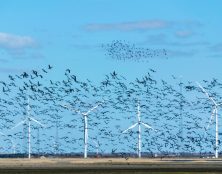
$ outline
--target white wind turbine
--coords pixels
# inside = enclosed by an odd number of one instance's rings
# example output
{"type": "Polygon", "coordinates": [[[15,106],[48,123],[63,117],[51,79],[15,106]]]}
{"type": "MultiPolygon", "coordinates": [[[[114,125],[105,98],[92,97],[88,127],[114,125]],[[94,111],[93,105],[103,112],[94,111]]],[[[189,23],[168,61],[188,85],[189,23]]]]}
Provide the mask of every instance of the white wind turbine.
{"type": "MultiPolygon", "coordinates": [[[[209,94],[200,84],[201,83],[196,82],[197,84],[205,94],[208,98],[208,99],[212,101],[213,104],[213,108],[211,117],[210,122],[212,121],[214,116],[215,116],[216,127],[216,131],[215,134],[216,132],[215,152],[215,158],[218,158],[219,142],[218,139],[218,107],[222,105],[222,103],[218,104],[216,102],[209,94]]],[[[208,130],[210,124],[207,127],[208,130]]]]}
{"type": "Polygon", "coordinates": [[[141,125],[145,126],[146,128],[151,129],[155,131],[150,125],[146,124],[140,120],[142,119],[140,118],[141,114],[140,109],[140,104],[138,101],[137,112],[137,116],[138,120],[137,123],[134,124],[124,131],[121,133],[125,133],[129,130],[132,129],[138,125],[138,157],[141,158],[141,142],[142,144],[141,135],[141,125]]]}
{"type": "Polygon", "coordinates": [[[13,154],[16,154],[16,146],[15,142],[11,139],[9,139],[12,145],[11,147],[13,151],[13,154]]]}
{"type": "Polygon", "coordinates": [[[92,140],[96,148],[96,157],[98,157],[99,153],[99,142],[93,139],[94,140],[92,140]]]}
{"type": "Polygon", "coordinates": [[[27,115],[25,119],[20,122],[15,126],[11,129],[13,129],[23,124],[24,126],[24,124],[28,124],[28,157],[30,160],[31,156],[31,121],[33,121],[43,127],[45,127],[44,125],[35,119],[34,120],[33,116],[30,115],[30,111],[29,98],[28,98],[27,113],[27,115]]]}
{"type": "Polygon", "coordinates": [[[65,105],[60,105],[63,107],[67,108],[69,110],[79,114],[83,116],[84,118],[84,158],[87,158],[87,154],[88,142],[88,117],[89,113],[96,109],[98,106],[102,104],[103,103],[100,103],[90,109],[86,112],[81,112],[78,110],[74,110],[76,109],[71,108],[71,106],[65,105]]]}

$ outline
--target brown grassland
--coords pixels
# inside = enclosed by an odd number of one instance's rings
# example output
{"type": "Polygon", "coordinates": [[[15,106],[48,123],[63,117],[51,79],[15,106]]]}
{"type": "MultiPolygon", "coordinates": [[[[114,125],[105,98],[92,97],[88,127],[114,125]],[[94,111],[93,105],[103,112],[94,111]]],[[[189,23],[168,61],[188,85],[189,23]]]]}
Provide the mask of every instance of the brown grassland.
{"type": "Polygon", "coordinates": [[[191,172],[222,172],[222,159],[197,159],[193,158],[191,159],[163,158],[165,159],[156,158],[152,159],[146,158],[136,159],[138,158],[131,158],[127,159],[123,158],[89,158],[85,159],[81,158],[34,158],[30,159],[20,158],[2,158],[0,161],[0,173],[4,173],[3,171],[12,171],[36,170],[40,170],[55,171],[51,173],[59,172],[60,170],[65,171],[63,170],[73,171],[67,173],[83,172],[87,171],[91,173],[105,173],[111,173],[108,171],[115,171],[119,173],[131,173],[128,171],[136,171],[140,173],[147,172],[162,172],[160,171],[177,172],[179,171],[184,172],[184,171],[191,172]]]}

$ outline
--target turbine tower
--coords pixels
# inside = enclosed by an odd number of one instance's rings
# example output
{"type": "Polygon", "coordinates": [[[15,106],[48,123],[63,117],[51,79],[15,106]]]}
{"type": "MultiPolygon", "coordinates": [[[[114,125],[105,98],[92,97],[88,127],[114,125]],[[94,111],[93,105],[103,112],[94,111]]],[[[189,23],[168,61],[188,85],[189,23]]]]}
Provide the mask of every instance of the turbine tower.
{"type": "Polygon", "coordinates": [[[141,135],[141,125],[145,126],[146,128],[151,129],[155,131],[150,125],[146,124],[140,120],[142,119],[140,118],[141,114],[140,109],[140,104],[138,101],[137,110],[137,116],[138,120],[137,123],[134,124],[127,129],[122,132],[122,133],[126,133],[128,130],[132,129],[138,125],[138,157],[141,158],[141,146],[142,142],[141,135]]]}
{"type": "Polygon", "coordinates": [[[183,150],[184,144],[183,146],[184,141],[183,136],[183,125],[184,127],[183,122],[183,89],[182,91],[183,87],[182,87],[183,85],[182,80],[182,76],[180,76],[180,81],[179,85],[180,89],[180,100],[179,104],[180,110],[179,116],[180,115],[179,119],[180,117],[179,126],[179,133],[181,138],[180,139],[180,151],[179,153],[181,157],[183,154],[183,150]]]}
{"type": "Polygon", "coordinates": [[[32,117],[30,115],[30,111],[29,98],[28,98],[27,113],[27,115],[25,119],[20,122],[15,126],[11,129],[13,129],[23,124],[28,124],[28,157],[30,160],[31,156],[31,121],[33,121],[43,127],[45,127],[44,125],[32,117]]]}
{"type": "Polygon", "coordinates": [[[76,110],[67,105],[60,105],[63,107],[67,108],[69,110],[79,114],[83,116],[84,118],[84,158],[87,158],[88,140],[88,117],[89,113],[96,109],[98,106],[102,104],[103,103],[100,103],[90,109],[86,112],[81,112],[78,110],[76,110]]]}
{"type": "Polygon", "coordinates": [[[13,151],[13,154],[16,154],[16,145],[14,141],[10,138],[11,139],[9,139],[12,145],[11,147],[13,151]]]}
{"type": "Polygon", "coordinates": [[[99,157],[99,142],[93,139],[94,140],[92,140],[96,148],[96,157],[99,157]]]}
{"type": "MultiPolygon", "coordinates": [[[[216,128],[215,133],[216,133],[215,138],[216,136],[215,149],[215,158],[218,158],[219,142],[218,137],[218,108],[221,104],[222,106],[222,103],[218,104],[216,102],[209,94],[200,84],[201,83],[196,82],[197,84],[205,94],[208,98],[208,99],[212,101],[213,105],[212,113],[211,118],[210,120],[212,121],[215,115],[216,128]]],[[[207,127],[208,130],[209,126],[209,124],[207,127]]]]}

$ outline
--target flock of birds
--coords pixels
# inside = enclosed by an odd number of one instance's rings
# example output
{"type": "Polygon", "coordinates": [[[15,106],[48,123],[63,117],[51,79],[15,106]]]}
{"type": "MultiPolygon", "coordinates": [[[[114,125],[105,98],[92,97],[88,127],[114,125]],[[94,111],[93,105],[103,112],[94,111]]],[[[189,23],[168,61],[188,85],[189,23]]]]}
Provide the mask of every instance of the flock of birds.
{"type": "MultiPolygon", "coordinates": [[[[206,131],[205,128],[209,120],[207,116],[210,115],[211,106],[198,87],[190,82],[184,83],[178,83],[178,79],[174,79],[175,85],[170,85],[167,81],[154,79],[155,70],[151,69],[142,78],[137,78],[133,81],[129,81],[115,71],[106,75],[100,83],[93,83],[90,79],[82,80],[72,73],[70,69],[66,69],[62,80],[57,80],[49,79],[49,74],[53,73],[53,67],[49,64],[46,68],[39,70],[34,70],[17,75],[9,75],[8,82],[0,81],[1,88],[0,109],[1,123],[0,121],[1,137],[1,152],[11,153],[14,148],[14,153],[27,153],[27,123],[19,128],[12,129],[16,124],[27,116],[27,106],[30,106],[30,110],[32,117],[46,126],[44,128],[38,125],[32,124],[32,148],[33,153],[51,153],[58,154],[82,152],[84,139],[84,119],[77,112],[85,113],[97,105],[100,104],[96,109],[89,113],[88,121],[89,141],[89,151],[94,152],[98,150],[100,154],[136,153],[137,149],[137,139],[138,133],[137,129],[132,129],[126,134],[122,133],[127,127],[126,126],[137,121],[137,103],[140,102],[141,114],[141,120],[155,128],[156,132],[149,129],[142,129],[142,151],[153,154],[156,153],[164,154],[175,153],[199,153],[201,154],[214,152],[214,138],[213,127],[206,131]],[[196,99],[193,94],[198,94],[196,99]],[[69,106],[69,109],[62,107],[69,106]]],[[[211,95],[220,100],[219,94],[212,91],[218,91],[222,86],[216,78],[211,81],[203,81],[207,90],[211,91],[211,95]]]]}
{"type": "Polygon", "coordinates": [[[128,60],[139,61],[147,61],[151,58],[160,57],[165,57],[165,59],[167,55],[167,51],[164,49],[151,49],[139,47],[136,47],[135,45],[123,40],[115,40],[108,44],[103,44],[102,47],[106,52],[106,55],[112,58],[112,59],[119,60],[130,61],[128,60]]]}

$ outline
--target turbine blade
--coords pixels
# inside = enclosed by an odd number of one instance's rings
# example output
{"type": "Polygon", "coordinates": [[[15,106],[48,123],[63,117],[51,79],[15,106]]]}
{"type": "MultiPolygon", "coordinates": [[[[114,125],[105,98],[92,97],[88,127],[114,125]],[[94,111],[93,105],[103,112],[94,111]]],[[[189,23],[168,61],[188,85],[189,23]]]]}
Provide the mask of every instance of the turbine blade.
{"type": "Polygon", "coordinates": [[[147,124],[146,124],[142,122],[141,123],[141,124],[150,129],[154,130],[152,127],[147,124]]]}
{"type": "Polygon", "coordinates": [[[97,144],[99,143],[94,140],[92,140],[97,147],[100,146],[97,144]]]}
{"type": "Polygon", "coordinates": [[[217,104],[213,98],[209,96],[208,92],[201,86],[199,82],[196,82],[196,83],[201,89],[205,94],[214,104],[214,105],[218,105],[217,104]]]}
{"type": "Polygon", "coordinates": [[[70,108],[70,106],[66,104],[59,104],[60,106],[69,110],[70,108]]]}
{"type": "Polygon", "coordinates": [[[208,126],[207,125],[206,130],[208,130],[210,126],[211,125],[214,118],[215,110],[215,108],[212,112],[210,120],[208,126]]]}
{"type": "Polygon", "coordinates": [[[81,115],[82,114],[79,110],[71,109],[70,110],[77,113],[81,115]]]}
{"type": "Polygon", "coordinates": [[[78,110],[76,110],[70,107],[72,106],[65,104],[64,105],[60,104],[61,107],[62,105],[62,107],[74,112],[79,113],[77,114],[81,114],[82,113],[78,110]]]}
{"type": "Polygon", "coordinates": [[[131,126],[127,129],[122,132],[122,133],[126,133],[128,130],[132,129],[137,125],[139,124],[137,123],[135,123],[135,124],[131,126]]]}
{"type": "Polygon", "coordinates": [[[93,107],[85,113],[83,113],[83,115],[87,115],[94,110],[100,105],[103,103],[101,103],[97,104],[97,105],[93,107]]]}
{"type": "Polygon", "coordinates": [[[30,119],[43,127],[45,127],[45,125],[44,125],[35,119],[31,117],[28,118],[30,119]]]}
{"type": "Polygon", "coordinates": [[[19,126],[20,126],[20,125],[25,123],[26,119],[22,121],[18,123],[18,124],[11,128],[11,130],[19,126]]]}

